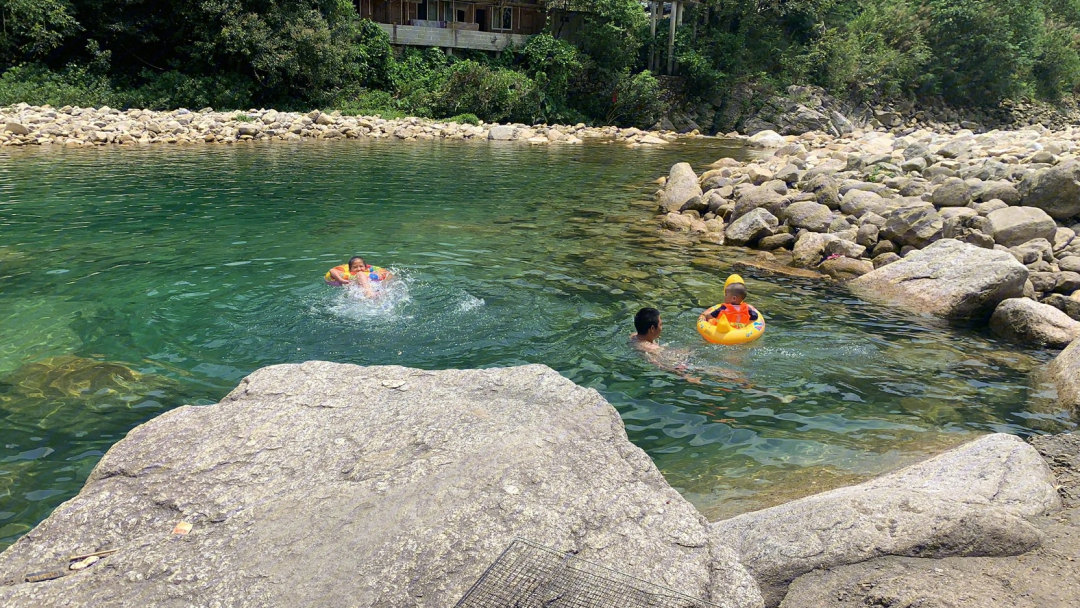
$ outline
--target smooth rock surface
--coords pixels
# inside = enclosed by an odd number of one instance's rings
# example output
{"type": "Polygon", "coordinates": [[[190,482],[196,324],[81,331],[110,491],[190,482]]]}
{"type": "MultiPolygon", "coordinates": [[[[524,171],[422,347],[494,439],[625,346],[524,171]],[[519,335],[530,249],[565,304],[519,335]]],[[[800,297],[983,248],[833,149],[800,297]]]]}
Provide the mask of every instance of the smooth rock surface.
{"type": "Polygon", "coordinates": [[[1052,348],[1063,348],[1073,341],[1080,337],[1080,322],[1071,318],[1064,312],[1055,307],[1025,298],[1012,298],[1001,302],[991,316],[989,323],[991,330],[997,335],[1012,342],[1032,346],[1048,346],[1052,348]]]}
{"type": "Polygon", "coordinates": [[[882,556],[943,557],[955,555],[1016,555],[1039,545],[1040,533],[1023,517],[1043,514],[1061,507],[1053,476],[1036,450],[1014,436],[994,433],[919,464],[857,486],[842,488],[711,524],[710,537],[731,544],[758,581],[768,606],[778,605],[790,580],[811,570],[856,563],[882,556]]]}
{"type": "Polygon", "coordinates": [[[1052,239],[1056,233],[1057,227],[1053,219],[1044,210],[1033,207],[1008,207],[990,212],[985,216],[989,222],[990,233],[993,237],[995,243],[1008,247],[1016,246],[1037,238],[1052,239]]]}
{"type": "Polygon", "coordinates": [[[912,252],[903,259],[879,268],[848,283],[856,294],[870,300],[887,302],[918,313],[927,313],[953,320],[983,319],[988,317],[1002,300],[1022,296],[1024,285],[1028,277],[1028,270],[1008,252],[986,249],[951,239],[943,239],[922,250],[912,252]]]}
{"type": "Polygon", "coordinates": [[[661,207],[664,212],[678,211],[690,198],[702,196],[702,191],[698,182],[698,178],[689,163],[677,163],[671,167],[667,181],[659,202],[661,207]]]}
{"type": "Polygon", "coordinates": [[[1071,160],[1052,167],[1042,169],[1025,177],[1019,187],[1022,204],[1026,206],[1037,207],[1047,212],[1051,217],[1061,220],[1080,214],[1080,161],[1071,160]]]}
{"type": "Polygon", "coordinates": [[[1076,414],[1080,414],[1080,340],[1075,340],[1064,349],[1048,366],[1048,370],[1057,390],[1058,402],[1062,407],[1069,408],[1076,414]]]}
{"type": "Polygon", "coordinates": [[[502,369],[427,371],[392,366],[370,367],[310,362],[265,368],[250,375],[217,406],[177,408],[133,430],[104,456],[80,493],[0,555],[0,581],[67,565],[67,556],[112,548],[120,550],[83,570],[57,580],[0,587],[0,604],[8,608],[48,606],[453,606],[515,537],[522,537],[639,578],[727,606],[761,606],[755,585],[724,543],[710,545],[703,517],[666,482],[647,455],[628,441],[618,414],[595,390],[581,388],[543,365],[502,369]],[[186,536],[171,533],[181,520],[194,525],[186,536]]]}

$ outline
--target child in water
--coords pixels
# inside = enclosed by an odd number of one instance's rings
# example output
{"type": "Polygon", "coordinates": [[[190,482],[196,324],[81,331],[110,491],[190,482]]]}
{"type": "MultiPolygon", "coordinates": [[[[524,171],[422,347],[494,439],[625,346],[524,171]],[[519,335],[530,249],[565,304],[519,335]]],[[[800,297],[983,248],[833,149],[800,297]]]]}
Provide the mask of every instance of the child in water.
{"type": "Polygon", "coordinates": [[[376,297],[373,284],[391,278],[391,274],[383,268],[366,264],[363,258],[359,256],[354,256],[349,261],[347,265],[343,264],[330,269],[326,274],[324,278],[328,285],[337,286],[344,286],[353,281],[361,287],[369,298],[376,297]]]}
{"type": "MultiPolygon", "coordinates": [[[[746,326],[759,318],[759,313],[750,305],[744,303],[747,291],[742,277],[736,274],[732,274],[725,283],[725,294],[724,303],[710,314],[708,321],[713,324],[717,323],[720,315],[724,315],[727,322],[733,327],[737,328],[746,326]]],[[[705,319],[706,313],[702,313],[701,317],[705,319]]]]}

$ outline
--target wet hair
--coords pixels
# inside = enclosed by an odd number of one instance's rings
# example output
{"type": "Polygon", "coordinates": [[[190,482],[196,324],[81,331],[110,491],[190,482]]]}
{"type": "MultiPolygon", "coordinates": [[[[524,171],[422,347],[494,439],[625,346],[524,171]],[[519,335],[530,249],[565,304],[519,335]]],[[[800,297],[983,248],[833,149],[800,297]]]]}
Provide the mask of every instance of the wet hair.
{"type": "Polygon", "coordinates": [[[747,295],[747,290],[744,284],[740,283],[732,283],[725,289],[725,293],[741,298],[739,299],[744,301],[747,295]]]}
{"type": "Polygon", "coordinates": [[[639,335],[643,336],[653,328],[659,326],[660,318],[660,313],[656,308],[646,307],[638,311],[634,318],[635,329],[639,335]]]}
{"type": "Polygon", "coordinates": [[[354,261],[355,261],[359,260],[362,266],[366,264],[364,260],[361,256],[353,256],[353,257],[349,259],[348,265],[351,267],[354,261]]]}

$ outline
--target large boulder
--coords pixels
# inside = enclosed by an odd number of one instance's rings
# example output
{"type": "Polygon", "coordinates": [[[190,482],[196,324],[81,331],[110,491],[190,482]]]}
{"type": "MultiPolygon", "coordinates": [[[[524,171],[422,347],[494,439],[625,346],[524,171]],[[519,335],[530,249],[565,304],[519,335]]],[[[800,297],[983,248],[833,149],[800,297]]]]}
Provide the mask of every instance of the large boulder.
{"type": "Polygon", "coordinates": [[[1007,207],[990,212],[986,217],[989,222],[990,233],[996,243],[1007,247],[1011,247],[1025,243],[1036,238],[1053,239],[1057,229],[1055,221],[1044,210],[1034,207],[1024,207],[1007,207]]]}
{"type": "Polygon", "coordinates": [[[830,243],[840,238],[833,234],[817,233],[808,231],[801,234],[794,243],[792,263],[797,266],[808,268],[816,267],[825,257],[825,247],[830,243]]]}
{"type": "Polygon", "coordinates": [[[666,213],[679,210],[685,203],[694,197],[700,197],[702,193],[697,176],[689,164],[684,162],[673,165],[669,171],[669,175],[659,201],[662,212],[666,213]]]}
{"type": "Polygon", "coordinates": [[[1073,341],[1080,337],[1080,322],[1071,318],[1064,312],[1055,307],[1025,298],[1013,298],[1002,301],[994,311],[989,322],[991,330],[1000,337],[1013,342],[1034,346],[1048,346],[1054,348],[1063,348],[1073,341]]]}
{"type": "Polygon", "coordinates": [[[747,142],[749,146],[759,148],[779,148],[787,143],[785,139],[779,134],[774,131],[766,129],[756,132],[748,138],[747,142]]]}
{"type": "Polygon", "coordinates": [[[961,207],[967,205],[971,200],[971,188],[964,180],[954,177],[946,179],[932,194],[932,202],[935,206],[942,207],[961,207]]]}
{"type": "Polygon", "coordinates": [[[1057,390],[1058,403],[1063,407],[1071,409],[1076,414],[1080,415],[1080,340],[1076,340],[1064,349],[1048,366],[1048,370],[1057,390]]]}
{"type": "Polygon", "coordinates": [[[886,222],[882,230],[882,237],[897,243],[914,247],[921,248],[941,238],[944,225],[944,219],[930,203],[907,205],[894,210],[886,216],[886,222]]]}
{"type": "Polygon", "coordinates": [[[1060,507],[1053,475],[1036,450],[1014,436],[994,433],[922,463],[860,485],[835,490],[711,524],[710,537],[731,544],[758,581],[768,606],[778,605],[790,580],[811,570],[855,563],[886,555],[936,557],[959,555],[1002,556],[1023,553],[1040,544],[1040,532],[1023,518],[1049,512],[1060,507]]]}
{"type": "Polygon", "coordinates": [[[760,238],[772,235],[775,231],[779,223],[776,217],[763,208],[753,210],[733,221],[725,230],[726,242],[733,245],[754,245],[760,238]]]}
{"type": "Polygon", "coordinates": [[[1070,160],[1056,166],[1045,168],[1027,175],[1020,184],[1019,189],[1023,205],[1042,209],[1055,219],[1063,220],[1080,214],[1080,161],[1070,160]]]}
{"type": "Polygon", "coordinates": [[[740,192],[731,215],[732,221],[756,209],[762,208],[767,210],[774,215],[781,213],[788,200],[771,188],[760,186],[743,188],[740,192]]]}
{"type": "Polygon", "coordinates": [[[781,215],[786,222],[793,227],[805,229],[815,232],[826,232],[834,218],[833,213],[827,206],[811,201],[799,201],[791,204],[785,208],[781,215]]]}
{"type": "Polygon", "coordinates": [[[392,366],[371,367],[313,362],[269,367],[251,374],[217,406],[177,408],[133,430],[102,458],[81,492],[2,554],[0,580],[21,579],[27,573],[67,568],[68,556],[112,548],[119,550],[91,567],[57,580],[0,587],[0,605],[7,607],[70,606],[452,606],[517,536],[638,578],[730,606],[761,606],[756,586],[727,544],[710,544],[704,518],[669,485],[646,454],[628,441],[618,414],[596,391],[579,387],[546,366],[534,365],[505,369],[429,371],[392,366]],[[180,521],[194,526],[186,536],[172,532],[180,521]]]}
{"type": "Polygon", "coordinates": [[[913,252],[903,259],[877,269],[849,283],[854,292],[867,299],[891,303],[918,313],[927,313],[953,320],[986,319],[1002,300],[1022,296],[1024,285],[1028,277],[1028,270],[1008,252],[986,249],[951,239],[943,239],[922,250],[913,252]]]}

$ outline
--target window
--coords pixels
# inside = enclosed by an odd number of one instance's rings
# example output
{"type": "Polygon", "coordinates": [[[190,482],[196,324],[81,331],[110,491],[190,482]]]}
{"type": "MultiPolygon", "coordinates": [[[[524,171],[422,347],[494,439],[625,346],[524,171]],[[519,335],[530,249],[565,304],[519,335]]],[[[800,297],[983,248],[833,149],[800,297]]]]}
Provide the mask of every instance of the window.
{"type": "Polygon", "coordinates": [[[512,18],[513,10],[509,7],[494,7],[492,15],[492,30],[512,30],[512,18]]]}

